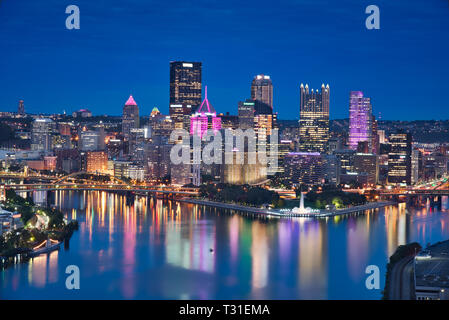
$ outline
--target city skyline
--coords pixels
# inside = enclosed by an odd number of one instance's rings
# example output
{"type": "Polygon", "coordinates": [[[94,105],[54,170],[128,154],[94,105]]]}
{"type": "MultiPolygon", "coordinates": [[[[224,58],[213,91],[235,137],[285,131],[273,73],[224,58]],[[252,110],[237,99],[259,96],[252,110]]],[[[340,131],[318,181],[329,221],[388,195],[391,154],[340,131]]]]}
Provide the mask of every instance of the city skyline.
{"type": "Polygon", "coordinates": [[[448,41],[444,41],[449,24],[445,18],[448,8],[447,1],[430,1],[423,9],[417,1],[408,2],[407,6],[380,1],[382,26],[380,30],[367,30],[364,25],[366,4],[349,0],[343,4],[326,4],[321,1],[293,3],[287,2],[275,8],[256,6],[256,15],[266,18],[269,10],[274,11],[269,25],[259,21],[256,26],[266,28],[265,36],[271,39],[268,46],[257,36],[248,42],[255,26],[243,19],[252,4],[238,5],[232,2],[225,5],[203,4],[195,10],[186,5],[172,9],[160,4],[151,9],[142,2],[135,0],[132,6],[126,8],[113,1],[107,9],[83,1],[79,3],[82,21],[80,30],[68,30],[64,28],[65,7],[60,4],[44,11],[32,4],[20,9],[26,20],[19,28],[10,17],[18,8],[14,2],[0,2],[0,27],[11,31],[0,35],[0,46],[4,58],[0,65],[7,77],[0,78],[0,107],[2,111],[15,111],[19,100],[24,99],[27,112],[69,113],[86,107],[97,115],[108,114],[120,115],[122,97],[133,94],[143,107],[142,114],[148,114],[156,105],[164,114],[168,114],[169,72],[169,60],[199,61],[203,63],[203,83],[209,84],[209,96],[214,98],[216,109],[236,114],[238,102],[248,98],[251,81],[256,74],[269,74],[274,84],[274,108],[279,114],[279,119],[298,118],[297,110],[299,103],[299,84],[304,81],[315,87],[322,83],[329,83],[332,89],[330,119],[348,118],[347,96],[350,91],[361,90],[371,97],[376,108],[376,118],[381,113],[383,119],[399,119],[403,120],[449,118],[445,96],[445,76],[449,67],[447,60],[448,41]],[[161,12],[173,22],[183,12],[191,13],[193,21],[199,21],[178,33],[171,32],[187,21],[174,22],[168,31],[162,31],[160,18],[155,15],[155,11],[161,12]],[[433,43],[435,50],[425,50],[428,39],[442,39],[433,43]],[[303,45],[308,38],[316,40],[319,35],[321,40],[313,42],[312,48],[303,45]],[[431,104],[434,112],[424,112],[421,106],[431,104]],[[233,28],[221,38],[217,36],[227,27],[233,28]],[[204,28],[204,12],[208,13],[208,28],[204,28]],[[288,23],[279,18],[288,14],[288,23]],[[304,31],[302,37],[297,37],[297,31],[304,31]],[[418,12],[420,24],[414,21],[418,12]],[[431,100],[428,95],[429,91],[433,92],[431,100]],[[115,55],[107,55],[112,49],[115,55]],[[393,96],[392,91],[402,93],[393,96]],[[42,26],[41,19],[47,22],[42,26]]]}

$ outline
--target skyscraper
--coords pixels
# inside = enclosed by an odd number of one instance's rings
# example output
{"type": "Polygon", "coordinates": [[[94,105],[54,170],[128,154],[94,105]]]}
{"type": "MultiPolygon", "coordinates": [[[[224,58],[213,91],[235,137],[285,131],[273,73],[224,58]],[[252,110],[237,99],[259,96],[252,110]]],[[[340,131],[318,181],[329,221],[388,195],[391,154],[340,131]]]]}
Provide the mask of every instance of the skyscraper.
{"type": "MultiPolygon", "coordinates": [[[[215,109],[209,101],[207,95],[207,85],[205,88],[205,98],[200,106],[190,118],[190,134],[194,136],[198,136],[202,139],[207,133],[208,129],[212,129],[215,135],[221,128],[221,118],[217,116],[215,109]]],[[[197,159],[193,161],[193,170],[192,181],[194,185],[200,185],[201,181],[201,168],[202,164],[201,160],[197,159]]]]}
{"type": "Polygon", "coordinates": [[[123,108],[122,126],[122,130],[123,134],[126,139],[129,139],[131,131],[131,129],[135,128],[139,128],[140,124],[139,111],[139,109],[136,103],[131,95],[125,104],[123,108]]]}
{"type": "Polygon", "coordinates": [[[200,106],[202,95],[202,66],[201,62],[172,61],[170,64],[170,90],[169,113],[175,124],[175,129],[181,129],[185,127],[185,118],[187,117],[200,106]]]}
{"type": "Polygon", "coordinates": [[[190,135],[197,135],[202,137],[206,134],[208,129],[213,129],[214,132],[218,132],[221,128],[221,118],[216,116],[217,114],[214,108],[210,103],[207,97],[207,85],[205,91],[205,96],[204,100],[200,106],[190,118],[190,135]]]}
{"type": "Polygon", "coordinates": [[[299,148],[301,152],[318,152],[322,153],[326,152],[329,135],[329,102],[330,90],[329,85],[326,86],[322,83],[321,92],[315,91],[312,89],[310,93],[307,83],[305,86],[301,83],[300,92],[300,116],[299,127],[300,143],[299,148]]]}
{"type": "Polygon", "coordinates": [[[38,151],[50,151],[53,145],[52,142],[53,135],[56,129],[56,125],[51,119],[45,118],[40,118],[33,121],[32,125],[31,138],[31,149],[38,151]]]}
{"type": "Polygon", "coordinates": [[[19,100],[18,109],[18,114],[20,115],[24,115],[25,113],[24,101],[23,100],[19,100]]]}
{"type": "Polygon", "coordinates": [[[252,82],[251,89],[251,99],[264,103],[268,105],[273,109],[273,86],[271,81],[270,76],[261,74],[256,76],[255,76],[252,82]]]}
{"type": "Polygon", "coordinates": [[[372,121],[373,123],[372,108],[370,98],[364,96],[362,91],[351,91],[350,94],[349,119],[350,123],[349,128],[349,147],[353,150],[357,150],[359,142],[368,142],[368,147],[371,151],[373,148],[373,134],[372,121]]]}
{"type": "Polygon", "coordinates": [[[399,132],[389,135],[389,141],[391,145],[391,150],[388,155],[388,183],[395,184],[402,184],[411,185],[411,171],[412,165],[411,161],[412,149],[412,139],[410,133],[399,132]]]}

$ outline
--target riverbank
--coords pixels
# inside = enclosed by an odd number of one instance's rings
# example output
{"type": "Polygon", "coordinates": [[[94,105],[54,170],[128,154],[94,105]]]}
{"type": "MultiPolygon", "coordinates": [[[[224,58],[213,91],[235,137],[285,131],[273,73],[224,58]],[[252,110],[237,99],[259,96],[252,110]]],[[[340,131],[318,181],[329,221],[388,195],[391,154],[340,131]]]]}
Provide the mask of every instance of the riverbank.
{"type": "Polygon", "coordinates": [[[1,207],[4,207],[3,212],[8,212],[12,218],[8,221],[9,223],[7,231],[0,234],[0,270],[19,262],[25,262],[34,256],[52,251],[58,249],[61,243],[69,241],[74,231],[78,229],[78,223],[75,219],[67,223],[62,212],[53,208],[36,206],[30,198],[25,199],[19,196],[12,190],[8,189],[6,193],[6,200],[1,202],[1,207]],[[22,224],[11,223],[16,219],[21,220],[22,224]]]}
{"type": "Polygon", "coordinates": [[[177,199],[176,201],[201,205],[224,209],[233,210],[247,214],[253,214],[257,216],[267,217],[288,218],[296,217],[317,218],[325,218],[361,212],[368,210],[380,208],[391,205],[395,205],[395,202],[389,201],[375,202],[343,209],[335,210],[321,210],[311,213],[294,213],[290,211],[283,211],[275,209],[268,209],[245,206],[237,204],[219,202],[207,200],[185,198],[177,199]]]}

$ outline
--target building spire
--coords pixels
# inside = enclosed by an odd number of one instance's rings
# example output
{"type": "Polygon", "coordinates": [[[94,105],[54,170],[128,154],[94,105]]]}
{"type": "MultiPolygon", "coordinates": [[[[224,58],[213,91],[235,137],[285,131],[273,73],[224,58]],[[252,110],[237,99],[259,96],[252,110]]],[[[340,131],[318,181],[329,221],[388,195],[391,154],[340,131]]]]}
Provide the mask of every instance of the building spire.
{"type": "Polygon", "coordinates": [[[137,104],[133,98],[133,97],[131,94],[130,96],[125,104],[127,106],[133,105],[137,105],[137,104]]]}

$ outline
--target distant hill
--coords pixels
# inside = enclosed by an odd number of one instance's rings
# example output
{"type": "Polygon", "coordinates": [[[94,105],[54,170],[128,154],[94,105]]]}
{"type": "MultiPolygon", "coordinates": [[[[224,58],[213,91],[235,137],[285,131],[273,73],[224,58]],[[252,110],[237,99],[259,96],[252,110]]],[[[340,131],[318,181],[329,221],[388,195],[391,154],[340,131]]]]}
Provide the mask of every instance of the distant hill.
{"type": "MultiPolygon", "coordinates": [[[[412,121],[380,120],[378,123],[378,129],[385,130],[386,134],[387,135],[398,130],[403,130],[412,134],[413,139],[415,142],[430,143],[442,143],[446,142],[449,143],[449,120],[416,120],[412,121]]],[[[349,119],[338,119],[330,120],[330,131],[336,133],[348,133],[349,129],[349,119]]],[[[286,127],[298,127],[299,125],[297,120],[278,120],[280,130],[286,127]]]]}

